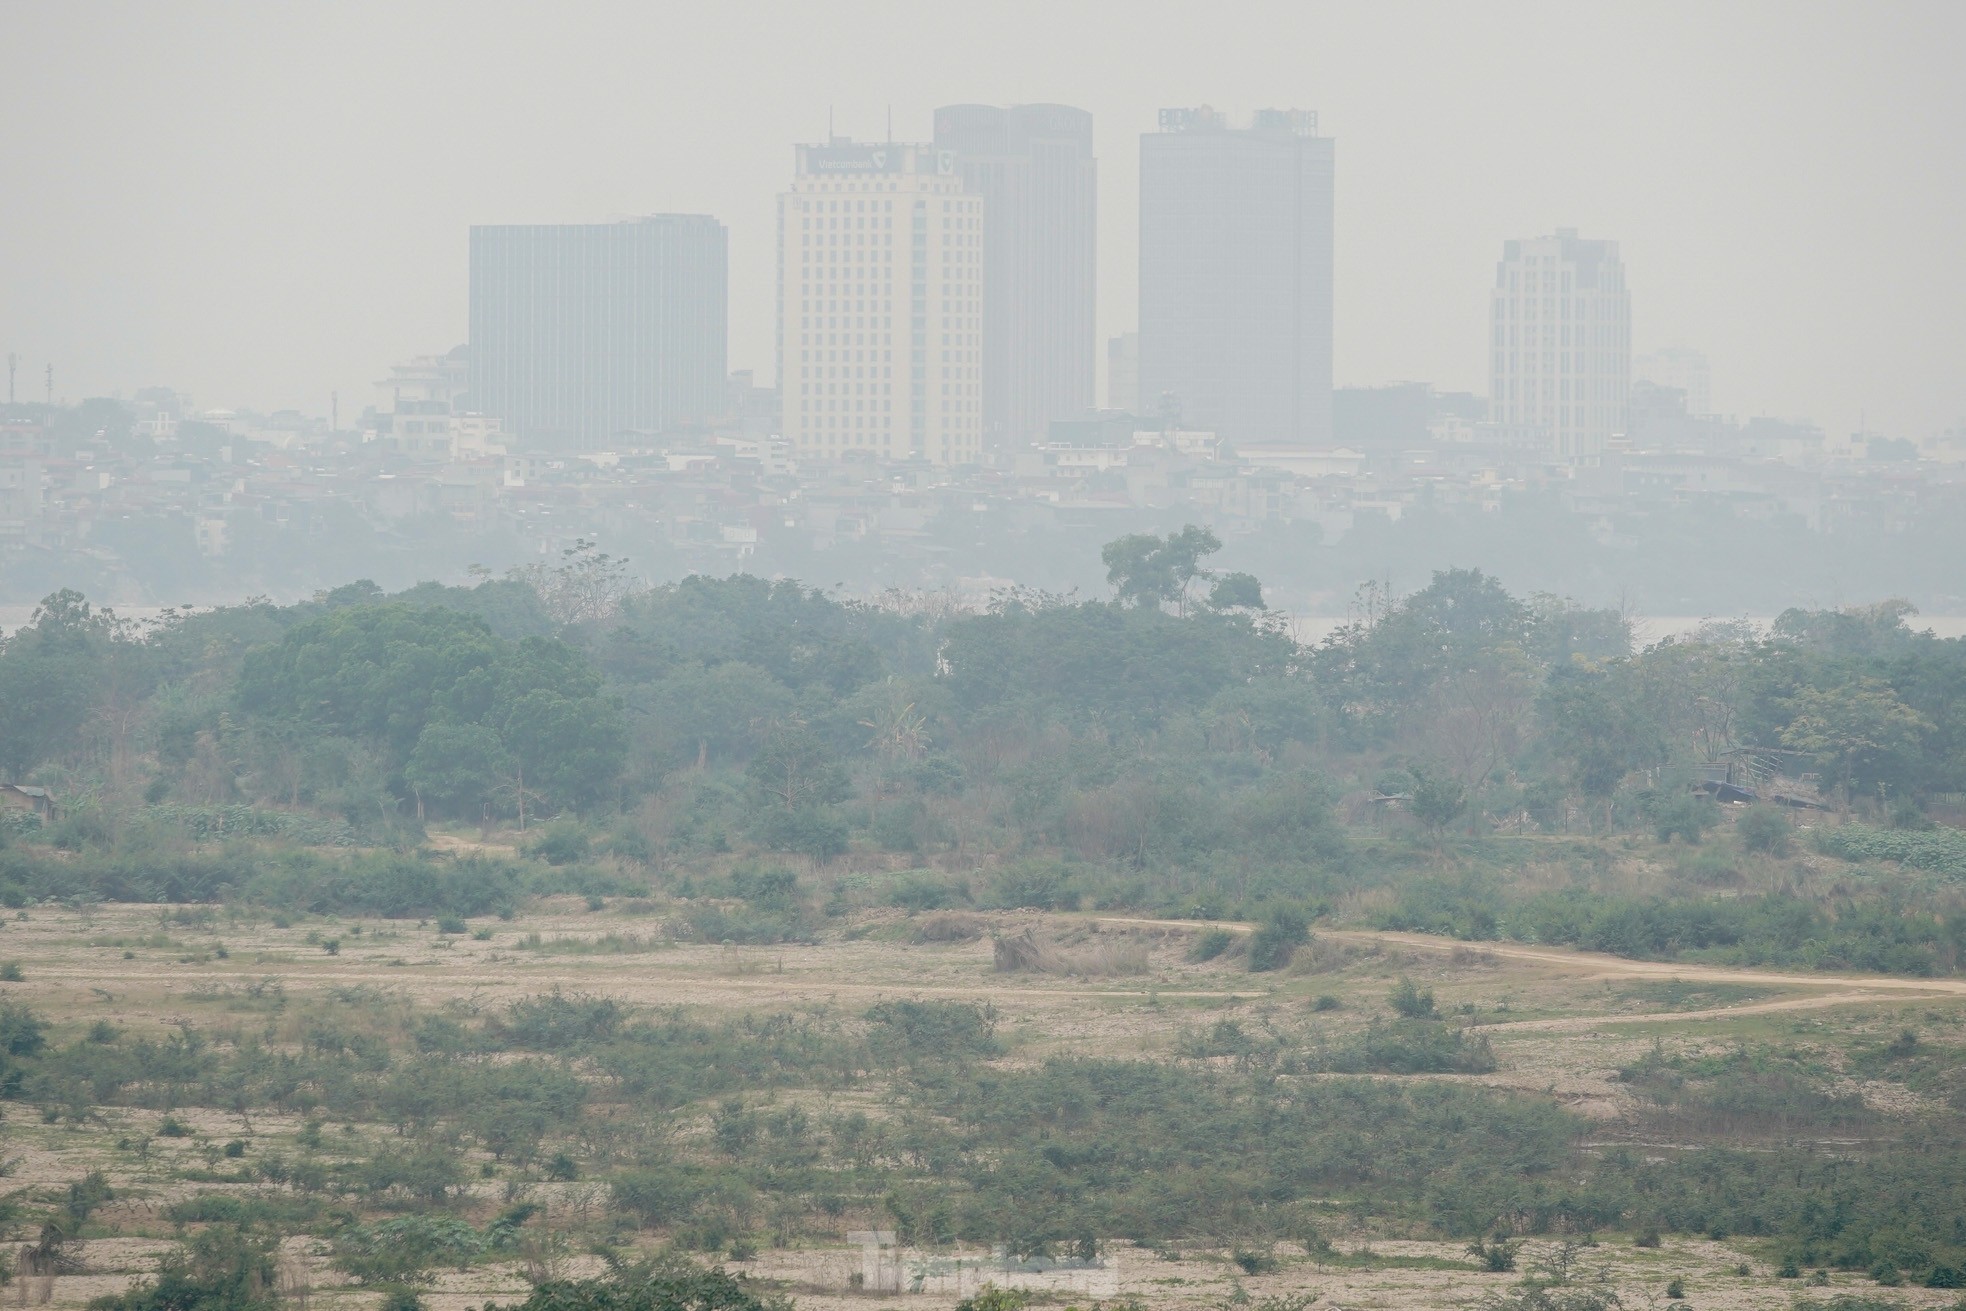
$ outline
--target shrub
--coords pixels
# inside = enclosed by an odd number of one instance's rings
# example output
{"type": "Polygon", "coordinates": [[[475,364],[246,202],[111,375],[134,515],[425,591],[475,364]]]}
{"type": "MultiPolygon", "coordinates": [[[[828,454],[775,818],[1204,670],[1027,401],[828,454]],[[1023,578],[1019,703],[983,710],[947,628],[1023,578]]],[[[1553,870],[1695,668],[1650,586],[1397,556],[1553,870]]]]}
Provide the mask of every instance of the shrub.
{"type": "Polygon", "coordinates": [[[232,1227],[212,1227],[195,1236],[187,1249],[163,1257],[157,1279],[119,1294],[102,1296],[89,1303],[92,1311],[268,1311],[279,1304],[273,1238],[253,1235],[232,1227]]]}
{"type": "Polygon", "coordinates": [[[1661,844],[1669,843],[1676,835],[1691,845],[1698,845],[1705,831],[1719,822],[1719,811],[1715,804],[1705,797],[1688,793],[1670,797],[1657,803],[1652,812],[1655,835],[1661,844]]]}
{"type": "Polygon", "coordinates": [[[1000,1055],[1004,1047],[994,1035],[995,1015],[989,1010],[966,1002],[904,1001],[879,1002],[865,1013],[873,1026],[868,1039],[876,1054],[890,1060],[917,1061],[927,1059],[963,1061],[1000,1055]]]}
{"type": "Polygon", "coordinates": [[[1287,966],[1298,948],[1310,939],[1307,917],[1293,907],[1284,906],[1272,909],[1261,926],[1249,938],[1248,967],[1251,972],[1273,971],[1287,966]]]}
{"type": "Polygon", "coordinates": [[[1786,855],[1792,847],[1793,828],[1786,817],[1777,809],[1771,806],[1756,806],[1743,815],[1734,827],[1743,847],[1748,851],[1778,856],[1786,855]]]}
{"type": "Polygon", "coordinates": [[[886,904],[911,911],[922,911],[946,909],[968,899],[965,890],[947,880],[922,872],[910,872],[896,876],[888,886],[885,898],[886,904]]]}
{"type": "Polygon", "coordinates": [[[570,865],[586,861],[591,857],[591,842],[584,828],[576,822],[568,820],[557,820],[539,829],[527,848],[528,853],[554,866],[570,865]]]}
{"type": "Polygon", "coordinates": [[[993,877],[987,902],[992,907],[1004,909],[1076,910],[1080,903],[1080,893],[1074,888],[1071,871],[1061,863],[1048,861],[1024,861],[1006,868],[993,877]]]}
{"type": "Polygon", "coordinates": [[[1210,928],[1199,934],[1187,954],[1187,960],[1192,963],[1204,963],[1219,957],[1232,946],[1237,935],[1231,930],[1220,928],[1210,928]]]}
{"type": "Polygon", "coordinates": [[[1480,1035],[1470,1039],[1466,1032],[1438,1020],[1400,1020],[1387,1023],[1375,1021],[1339,1046],[1310,1054],[1297,1063],[1307,1070],[1346,1073],[1422,1074],[1427,1073],[1489,1073],[1498,1067],[1488,1040],[1480,1035]]]}
{"type": "MultiPolygon", "coordinates": [[[[745,1284],[721,1269],[702,1269],[682,1260],[661,1260],[622,1269],[605,1279],[549,1281],[536,1286],[525,1302],[503,1311],[768,1311],[779,1303],[764,1301],[745,1284]]],[[[1011,1307],[991,1308],[984,1311],[1014,1311],[1011,1307]]]]}
{"type": "Polygon", "coordinates": [[[1421,990],[1409,977],[1401,976],[1388,998],[1389,1005],[1403,1019],[1421,1019],[1434,1018],[1436,1014],[1435,996],[1431,989],[1421,990]]]}
{"type": "Polygon", "coordinates": [[[396,1283],[423,1278],[431,1266],[466,1267],[490,1249],[490,1240],[462,1219],[445,1215],[411,1214],[368,1225],[351,1225],[339,1232],[334,1241],[336,1263],[361,1283],[396,1283]]]}
{"type": "Polygon", "coordinates": [[[0,964],[0,982],[24,982],[24,974],[19,962],[9,961],[0,964]]]}
{"type": "Polygon", "coordinates": [[[451,935],[463,935],[467,930],[467,922],[464,918],[454,915],[443,915],[438,918],[437,925],[437,931],[442,934],[451,935]]]}
{"type": "Polygon", "coordinates": [[[1487,1241],[1477,1239],[1469,1244],[1465,1250],[1480,1263],[1482,1270],[1491,1273],[1504,1273],[1516,1270],[1519,1251],[1522,1245],[1519,1240],[1507,1240],[1499,1235],[1487,1241]]]}

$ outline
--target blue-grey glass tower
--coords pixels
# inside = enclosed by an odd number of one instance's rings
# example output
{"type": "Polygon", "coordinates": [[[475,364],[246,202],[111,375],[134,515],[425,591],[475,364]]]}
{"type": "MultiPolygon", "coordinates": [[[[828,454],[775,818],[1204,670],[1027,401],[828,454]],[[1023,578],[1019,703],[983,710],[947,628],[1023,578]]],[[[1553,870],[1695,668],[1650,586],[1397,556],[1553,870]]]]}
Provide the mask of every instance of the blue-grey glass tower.
{"type": "Polygon", "coordinates": [[[1006,107],[958,104],[935,111],[935,146],[954,151],[967,190],[984,197],[982,415],[989,445],[1017,449],[1044,438],[1050,420],[1076,418],[1094,405],[1097,343],[1095,328],[1097,179],[1091,114],[1065,105],[1035,104],[1006,107]]]}
{"type": "Polygon", "coordinates": [[[719,416],[725,408],[727,364],[727,232],[708,215],[656,215],[607,224],[474,226],[470,232],[470,343],[471,406],[500,419],[507,432],[538,448],[569,451],[597,450],[698,425],[719,416]]]}
{"type": "Polygon", "coordinates": [[[1263,109],[1248,128],[1230,127],[1222,116],[1205,108],[1161,110],[1159,131],[1141,136],[1138,403],[1144,411],[1177,404],[1185,427],[1214,430],[1233,441],[1322,444],[1331,439],[1334,146],[1318,133],[1315,113],[1263,109]]]}

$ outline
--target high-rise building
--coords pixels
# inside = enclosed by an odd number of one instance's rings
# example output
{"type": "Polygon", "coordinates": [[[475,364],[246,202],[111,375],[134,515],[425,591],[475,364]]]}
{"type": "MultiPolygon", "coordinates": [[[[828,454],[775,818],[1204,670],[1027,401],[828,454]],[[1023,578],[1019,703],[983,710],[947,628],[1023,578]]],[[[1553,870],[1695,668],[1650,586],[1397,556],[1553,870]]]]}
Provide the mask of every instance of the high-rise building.
{"type": "Polygon", "coordinates": [[[1705,417],[1713,414],[1711,396],[1709,360],[1703,351],[1684,346],[1669,346],[1636,358],[1633,378],[1682,393],[1686,413],[1695,417],[1705,417]]]}
{"type": "Polygon", "coordinates": [[[953,151],[912,144],[859,144],[837,139],[826,144],[798,146],[793,184],[779,199],[778,367],[783,433],[796,453],[810,457],[860,453],[947,465],[973,463],[982,455],[982,265],[985,218],[982,198],[966,191],[953,151]]]}
{"type": "Polygon", "coordinates": [[[984,201],[982,354],[983,422],[987,444],[1018,448],[1045,434],[1049,420],[1077,415],[1095,405],[1096,174],[1090,113],[1066,106],[1041,104],[1007,107],[964,105],[938,108],[934,121],[935,146],[956,151],[957,167],[967,187],[984,201]]]}
{"type": "Polygon", "coordinates": [[[727,373],[727,235],[724,227],[708,215],[656,215],[608,224],[474,226],[471,231],[469,360],[472,406],[501,420],[506,432],[533,446],[570,451],[598,449],[699,424],[722,413],[727,373]]]}
{"type": "Polygon", "coordinates": [[[1554,236],[1505,242],[1491,297],[1490,419],[1506,429],[1539,433],[1555,458],[1564,461],[1591,460],[1602,453],[1609,438],[1626,431],[1631,381],[1630,304],[1617,242],[1580,239],[1574,229],[1558,229],[1554,236]]]}
{"type": "Polygon", "coordinates": [[[1140,400],[1139,377],[1139,336],[1137,332],[1128,332],[1112,337],[1108,343],[1107,408],[1138,414],[1140,400]]]}
{"type": "Polygon", "coordinates": [[[1161,110],[1158,131],[1141,136],[1139,403],[1146,410],[1178,408],[1181,425],[1244,441],[1326,443],[1331,435],[1334,142],[1318,135],[1314,112],[1259,110],[1249,127],[1231,127],[1222,115],[1205,108],[1161,110]]]}

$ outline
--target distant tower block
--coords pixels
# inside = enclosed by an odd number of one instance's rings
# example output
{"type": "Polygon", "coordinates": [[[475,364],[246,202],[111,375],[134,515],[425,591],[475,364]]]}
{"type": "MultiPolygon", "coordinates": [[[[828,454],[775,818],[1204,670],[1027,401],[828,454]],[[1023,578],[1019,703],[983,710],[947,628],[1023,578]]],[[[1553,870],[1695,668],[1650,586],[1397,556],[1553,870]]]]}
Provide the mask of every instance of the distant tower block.
{"type": "Polygon", "coordinates": [[[1490,418],[1498,425],[1545,441],[1553,457],[1566,463],[1587,462],[1601,455],[1609,438],[1627,431],[1632,365],[1629,298],[1617,242],[1581,239],[1574,229],[1559,229],[1553,236],[1506,242],[1491,295],[1490,418]]]}

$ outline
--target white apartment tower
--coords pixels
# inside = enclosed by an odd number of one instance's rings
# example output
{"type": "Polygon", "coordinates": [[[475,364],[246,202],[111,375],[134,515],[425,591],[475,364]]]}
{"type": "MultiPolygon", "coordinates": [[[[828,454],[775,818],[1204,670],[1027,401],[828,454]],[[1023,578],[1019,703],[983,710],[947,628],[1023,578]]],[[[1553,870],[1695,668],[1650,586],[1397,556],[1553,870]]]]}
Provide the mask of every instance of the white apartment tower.
{"type": "Polygon", "coordinates": [[[886,459],[917,459],[944,466],[976,462],[982,450],[982,303],[983,199],[965,190],[954,151],[909,144],[858,144],[836,139],[827,144],[798,146],[795,179],[779,201],[778,363],[784,436],[797,454],[809,458],[861,454],[886,459]]]}
{"type": "Polygon", "coordinates": [[[1569,462],[1591,460],[1602,453],[1608,439],[1626,429],[1632,365],[1629,298],[1616,242],[1580,239],[1574,229],[1558,229],[1554,236],[1506,242],[1491,296],[1491,420],[1515,432],[1540,434],[1558,460],[1569,462]]]}

